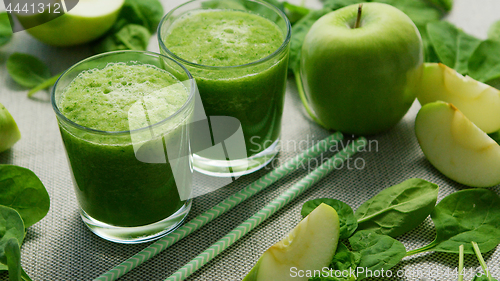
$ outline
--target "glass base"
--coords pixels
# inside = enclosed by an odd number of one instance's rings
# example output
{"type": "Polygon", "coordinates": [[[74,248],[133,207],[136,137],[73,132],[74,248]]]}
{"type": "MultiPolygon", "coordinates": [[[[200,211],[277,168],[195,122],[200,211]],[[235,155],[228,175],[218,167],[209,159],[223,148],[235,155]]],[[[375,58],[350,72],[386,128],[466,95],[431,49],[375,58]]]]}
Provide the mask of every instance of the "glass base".
{"type": "Polygon", "coordinates": [[[169,217],[161,221],[144,226],[134,227],[120,227],[107,224],[99,221],[91,217],[84,211],[80,208],[80,213],[83,221],[91,231],[100,237],[106,240],[118,243],[129,244],[142,243],[154,240],[166,235],[179,227],[187,216],[191,208],[192,200],[187,200],[185,204],[175,213],[169,217]]]}
{"type": "Polygon", "coordinates": [[[274,143],[265,150],[249,158],[229,161],[227,160],[215,160],[199,156],[195,154],[193,157],[193,162],[194,170],[203,174],[216,177],[238,177],[252,173],[260,169],[265,166],[274,159],[274,158],[279,152],[279,145],[280,137],[274,143]]]}

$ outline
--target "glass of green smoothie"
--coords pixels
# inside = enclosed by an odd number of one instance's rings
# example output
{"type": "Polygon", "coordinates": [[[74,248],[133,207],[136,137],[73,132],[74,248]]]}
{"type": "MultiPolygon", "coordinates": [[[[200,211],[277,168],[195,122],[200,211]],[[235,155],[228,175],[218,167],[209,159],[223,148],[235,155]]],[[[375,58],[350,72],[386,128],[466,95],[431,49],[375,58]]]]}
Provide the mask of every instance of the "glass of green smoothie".
{"type": "Polygon", "coordinates": [[[182,63],[192,74],[196,81],[206,114],[209,118],[215,116],[228,116],[238,119],[243,132],[246,151],[238,157],[231,156],[232,147],[224,147],[225,157],[216,157],[207,150],[200,150],[193,146],[194,158],[194,167],[196,171],[213,176],[239,176],[248,174],[261,168],[271,161],[279,151],[279,144],[287,74],[291,28],[289,20],[279,9],[265,2],[250,0],[235,1],[227,0],[194,0],[177,7],[171,11],[164,17],[159,26],[158,35],[161,53],[182,63]]]}
{"type": "Polygon", "coordinates": [[[82,219],[93,232],[104,239],[121,243],[136,243],[149,241],[164,235],[178,227],[186,217],[191,207],[190,194],[191,190],[192,160],[189,146],[190,124],[194,108],[195,82],[186,67],[163,55],[148,52],[128,51],[118,51],[94,56],[78,63],[61,75],[52,92],[52,104],[55,111],[67,155],[82,219]]]}

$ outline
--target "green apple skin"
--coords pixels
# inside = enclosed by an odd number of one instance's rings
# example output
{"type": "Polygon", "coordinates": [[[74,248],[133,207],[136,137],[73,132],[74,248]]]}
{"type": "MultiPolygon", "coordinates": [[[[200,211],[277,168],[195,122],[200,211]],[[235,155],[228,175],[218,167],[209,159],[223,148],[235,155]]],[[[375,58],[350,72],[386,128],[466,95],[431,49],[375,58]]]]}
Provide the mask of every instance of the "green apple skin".
{"type": "Polygon", "coordinates": [[[295,267],[299,270],[320,270],[324,267],[328,266],[336,251],[339,238],[339,220],[337,212],[330,206],[322,203],[297,225],[285,238],[269,248],[260,258],[257,263],[242,281],[306,281],[310,278],[304,277],[291,277],[291,268],[295,267]]]}
{"type": "Polygon", "coordinates": [[[358,135],[370,135],[387,131],[399,122],[411,106],[415,99],[415,95],[410,89],[421,78],[423,55],[421,36],[415,25],[407,15],[390,5],[379,3],[363,3],[361,25],[357,28],[353,28],[358,12],[358,5],[351,5],[325,15],[314,24],[308,33],[303,44],[300,73],[306,95],[318,118],[327,128],[358,135]]]}
{"type": "MultiPolygon", "coordinates": [[[[117,19],[124,2],[124,0],[80,0],[78,4],[71,10],[67,13],[57,18],[43,24],[27,29],[28,33],[40,41],[52,46],[63,47],[78,45],[90,42],[104,35],[113,25],[117,19]]],[[[23,26],[34,26],[34,23],[40,22],[49,15],[44,13],[28,16],[24,16],[16,15],[23,26]]]]}
{"type": "Polygon", "coordinates": [[[459,183],[473,187],[490,187],[500,184],[500,145],[497,143],[473,123],[458,109],[453,105],[440,101],[429,103],[421,108],[416,118],[415,128],[417,138],[423,152],[432,165],[447,177],[459,183]]]}
{"type": "Polygon", "coordinates": [[[0,153],[8,149],[14,145],[21,138],[21,134],[16,123],[11,115],[4,106],[0,103],[0,153]]]}
{"type": "Polygon", "coordinates": [[[423,105],[440,100],[452,104],[458,108],[466,117],[483,131],[487,133],[492,133],[500,130],[500,91],[488,85],[475,80],[468,76],[463,76],[445,65],[440,63],[425,63],[421,83],[418,83],[415,90],[419,102],[423,105]]]}

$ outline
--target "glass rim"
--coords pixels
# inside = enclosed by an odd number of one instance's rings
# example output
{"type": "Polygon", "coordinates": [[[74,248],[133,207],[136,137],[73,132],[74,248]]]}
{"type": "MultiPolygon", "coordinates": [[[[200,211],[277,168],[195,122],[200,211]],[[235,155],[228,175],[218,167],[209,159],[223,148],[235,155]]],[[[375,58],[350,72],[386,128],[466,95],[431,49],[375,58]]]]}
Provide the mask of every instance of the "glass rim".
{"type": "Polygon", "coordinates": [[[167,13],[161,20],[158,26],[157,33],[158,40],[160,47],[160,49],[166,51],[168,55],[172,56],[176,60],[180,61],[185,64],[195,67],[216,70],[228,70],[247,67],[257,65],[267,61],[273,58],[282,52],[289,45],[291,38],[291,24],[287,16],[280,9],[269,3],[257,0],[243,0],[249,2],[253,2],[267,7],[272,10],[276,13],[285,21],[287,32],[282,44],[272,53],[261,59],[248,63],[239,65],[231,66],[210,66],[191,62],[180,57],[175,54],[169,50],[166,46],[162,37],[162,33],[161,29],[166,20],[178,9],[190,4],[194,2],[200,2],[204,0],[191,0],[174,8],[167,13]]]}
{"type": "Polygon", "coordinates": [[[87,58],[76,63],[63,72],[59,77],[53,87],[51,93],[51,101],[53,109],[55,112],[57,117],[62,119],[62,120],[75,128],[97,134],[110,135],[124,135],[151,129],[169,121],[185,110],[185,109],[193,99],[196,91],[196,84],[194,79],[190,72],[181,64],[175,60],[164,55],[158,53],[147,51],[122,50],[120,51],[114,51],[98,54],[87,58]],[[132,130],[118,131],[108,131],[95,129],[86,127],[75,122],[66,117],[59,109],[56,103],[55,95],[57,87],[62,77],[63,77],[71,71],[83,63],[91,61],[102,57],[115,55],[123,53],[133,53],[167,59],[175,63],[181,67],[187,75],[191,85],[191,89],[188,97],[186,101],[176,112],[164,119],[156,123],[147,126],[132,130]]]}

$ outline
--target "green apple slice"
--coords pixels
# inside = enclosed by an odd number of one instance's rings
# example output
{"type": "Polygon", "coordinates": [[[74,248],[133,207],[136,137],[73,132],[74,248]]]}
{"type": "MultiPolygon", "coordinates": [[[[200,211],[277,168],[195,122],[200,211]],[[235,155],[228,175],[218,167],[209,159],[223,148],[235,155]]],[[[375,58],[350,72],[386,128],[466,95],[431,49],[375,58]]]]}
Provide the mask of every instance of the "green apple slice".
{"type": "Polygon", "coordinates": [[[427,63],[424,67],[422,80],[416,89],[417,98],[422,105],[440,100],[454,105],[471,121],[486,133],[491,133],[500,130],[500,91],[488,85],[475,80],[468,76],[463,76],[445,65],[440,63],[427,63]]]}
{"type": "Polygon", "coordinates": [[[474,187],[489,187],[500,184],[500,145],[491,138],[473,123],[459,110],[452,104],[439,101],[438,102],[430,103],[422,107],[417,116],[415,125],[416,135],[422,150],[425,155],[435,168],[451,179],[462,184],[474,187]]]}
{"type": "MultiPolygon", "coordinates": [[[[55,19],[40,25],[27,29],[32,36],[45,43],[54,46],[71,46],[86,43],[97,39],[109,30],[117,19],[125,0],[79,0],[78,4],[67,13],[55,19]]],[[[16,15],[23,26],[34,26],[36,22],[41,22],[47,15],[42,13],[33,15],[26,16],[16,15]]]]}
{"type": "Polygon", "coordinates": [[[12,116],[2,104],[0,104],[0,153],[8,149],[14,145],[21,137],[21,135],[17,125],[12,116]]]}
{"type": "Polygon", "coordinates": [[[324,267],[328,266],[336,251],[339,238],[339,219],[336,211],[332,207],[322,203],[305,218],[282,240],[269,248],[260,258],[257,263],[243,281],[283,281],[287,280],[300,281],[307,281],[308,277],[293,277],[292,272],[299,272],[299,270],[320,270],[324,267]]]}

